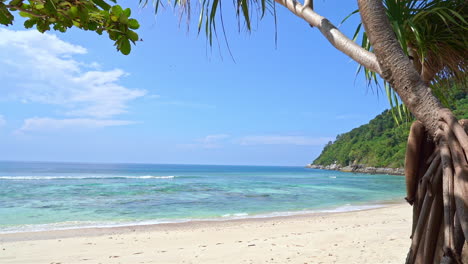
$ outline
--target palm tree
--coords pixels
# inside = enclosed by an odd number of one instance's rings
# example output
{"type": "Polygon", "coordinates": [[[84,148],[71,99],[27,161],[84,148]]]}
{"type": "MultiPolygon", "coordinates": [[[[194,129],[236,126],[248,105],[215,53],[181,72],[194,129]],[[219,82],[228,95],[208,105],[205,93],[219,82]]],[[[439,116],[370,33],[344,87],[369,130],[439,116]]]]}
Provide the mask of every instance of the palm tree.
{"type": "MultiPolygon", "coordinates": [[[[405,169],[407,180],[407,200],[413,207],[412,243],[407,259],[407,263],[451,262],[459,261],[464,242],[467,238],[466,229],[467,212],[466,207],[467,191],[466,184],[467,170],[466,159],[460,146],[455,143],[450,146],[448,142],[453,140],[453,133],[449,132],[443,136],[435,137],[437,149],[433,141],[426,141],[427,133],[422,122],[416,122],[412,126],[408,142],[405,169]]],[[[465,1],[411,1],[385,0],[384,4],[391,27],[404,53],[410,60],[421,79],[440,100],[445,101],[444,91],[455,85],[460,85],[466,89],[466,56],[467,42],[466,25],[467,5],[465,1]]],[[[447,111],[436,105],[431,115],[435,117],[447,111]]],[[[364,36],[362,46],[369,50],[371,46],[368,39],[364,36]]],[[[367,69],[364,69],[366,78],[371,79],[377,77],[367,69]]],[[[398,106],[398,100],[390,96],[389,100],[398,106]]],[[[446,132],[451,129],[446,127],[446,132]]]]}

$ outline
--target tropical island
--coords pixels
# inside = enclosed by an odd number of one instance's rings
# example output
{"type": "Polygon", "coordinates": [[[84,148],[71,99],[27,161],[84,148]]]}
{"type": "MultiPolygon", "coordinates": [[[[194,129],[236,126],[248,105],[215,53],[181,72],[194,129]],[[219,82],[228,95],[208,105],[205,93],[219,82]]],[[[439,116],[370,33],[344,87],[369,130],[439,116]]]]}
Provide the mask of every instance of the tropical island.
{"type": "MultiPolygon", "coordinates": [[[[405,155],[410,127],[410,120],[398,123],[398,114],[396,109],[392,110],[386,110],[365,124],[348,132],[338,135],[333,142],[328,142],[319,156],[310,164],[307,167],[319,169],[334,170],[338,170],[346,172],[404,175],[404,167],[405,155]]],[[[464,88],[455,88],[448,93],[447,107],[451,108],[458,119],[468,119],[468,91],[464,88]]]]}

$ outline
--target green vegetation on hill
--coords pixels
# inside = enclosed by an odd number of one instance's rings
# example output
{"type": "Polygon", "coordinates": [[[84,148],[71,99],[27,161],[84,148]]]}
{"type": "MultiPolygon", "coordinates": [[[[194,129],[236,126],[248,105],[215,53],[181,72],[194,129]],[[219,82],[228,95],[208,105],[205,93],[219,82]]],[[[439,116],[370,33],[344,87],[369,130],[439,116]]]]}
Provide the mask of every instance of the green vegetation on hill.
{"type": "Polygon", "coordinates": [[[459,92],[455,95],[454,96],[455,100],[453,104],[453,112],[455,116],[459,119],[468,119],[468,95],[467,97],[468,92],[464,91],[466,92],[459,92]]]}
{"type": "Polygon", "coordinates": [[[313,163],[317,165],[327,165],[335,163],[345,166],[351,164],[364,164],[368,166],[381,167],[403,167],[404,159],[407,138],[409,130],[409,123],[398,126],[394,120],[391,111],[386,110],[368,123],[343,134],[338,135],[333,143],[331,141],[326,145],[321,154],[313,163]]]}
{"type": "MultiPolygon", "coordinates": [[[[313,165],[328,165],[336,163],[345,166],[352,164],[361,164],[366,166],[379,167],[401,168],[404,167],[404,157],[405,157],[407,137],[409,133],[410,123],[406,123],[399,125],[396,124],[391,112],[392,111],[386,110],[368,123],[343,134],[338,135],[335,141],[327,144],[318,158],[314,160],[313,165]]],[[[450,104],[457,118],[462,119],[468,119],[468,105],[467,90],[458,90],[452,94],[450,104]]]]}

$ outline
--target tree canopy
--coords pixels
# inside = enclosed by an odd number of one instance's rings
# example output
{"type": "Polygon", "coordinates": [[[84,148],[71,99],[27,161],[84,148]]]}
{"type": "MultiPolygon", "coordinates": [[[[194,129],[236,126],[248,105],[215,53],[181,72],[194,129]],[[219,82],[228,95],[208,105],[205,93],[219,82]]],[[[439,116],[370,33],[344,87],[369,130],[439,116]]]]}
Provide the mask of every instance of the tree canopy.
{"type": "Polygon", "coordinates": [[[84,30],[93,31],[101,35],[106,32],[111,40],[113,40],[118,51],[126,55],[130,53],[131,49],[131,43],[135,44],[139,37],[136,31],[140,26],[136,19],[131,18],[131,10],[128,8],[124,9],[119,5],[115,4],[115,0],[110,1],[98,0],[30,0],[13,0],[9,1],[5,0],[0,0],[0,23],[7,26],[13,24],[16,14],[25,18],[24,27],[29,28],[36,27],[37,30],[43,33],[52,29],[62,32],[66,32],[68,28],[75,27],[84,30]]]}

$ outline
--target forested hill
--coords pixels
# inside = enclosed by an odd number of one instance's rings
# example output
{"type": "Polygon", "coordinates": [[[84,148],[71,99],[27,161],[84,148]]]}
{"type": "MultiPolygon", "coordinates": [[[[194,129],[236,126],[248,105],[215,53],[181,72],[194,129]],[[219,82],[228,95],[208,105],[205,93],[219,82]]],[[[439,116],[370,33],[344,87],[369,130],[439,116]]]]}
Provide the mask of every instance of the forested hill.
{"type": "MultiPolygon", "coordinates": [[[[327,144],[318,158],[314,160],[313,165],[329,165],[335,163],[344,166],[352,164],[361,164],[370,167],[379,167],[400,168],[404,168],[404,159],[406,148],[406,143],[410,125],[409,123],[397,125],[394,120],[391,111],[386,110],[368,123],[343,134],[337,136],[335,141],[327,144]]],[[[468,119],[468,99],[466,91],[459,91],[453,96],[453,100],[450,105],[458,119],[468,119]]]]}

